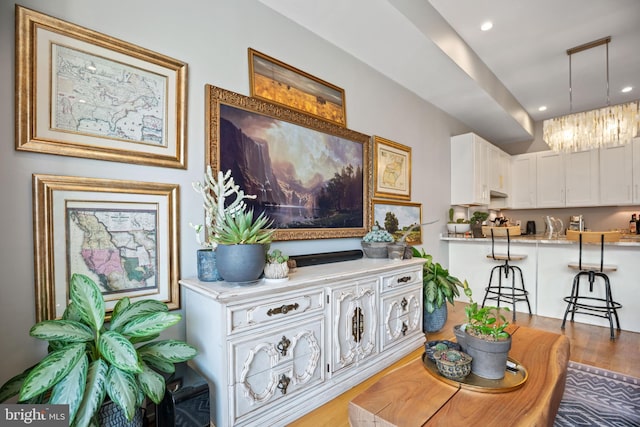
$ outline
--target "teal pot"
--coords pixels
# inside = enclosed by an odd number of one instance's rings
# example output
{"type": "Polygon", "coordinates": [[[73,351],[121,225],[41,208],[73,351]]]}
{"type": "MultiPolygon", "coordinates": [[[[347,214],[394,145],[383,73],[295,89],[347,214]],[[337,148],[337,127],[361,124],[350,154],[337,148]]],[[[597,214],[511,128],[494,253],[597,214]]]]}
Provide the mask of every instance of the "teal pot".
{"type": "Polygon", "coordinates": [[[235,245],[218,245],[216,250],[217,254],[217,268],[220,275],[226,282],[249,282],[256,281],[261,275],[264,269],[266,258],[266,246],[261,244],[239,244],[235,245]]]}
{"type": "Polygon", "coordinates": [[[512,342],[511,335],[507,340],[495,341],[490,341],[482,339],[464,332],[464,341],[463,350],[473,358],[472,365],[472,373],[478,376],[488,379],[501,379],[504,377],[508,355],[512,342]]]}
{"type": "Polygon", "coordinates": [[[102,427],[143,427],[143,411],[141,408],[137,408],[131,421],[127,420],[126,415],[118,405],[109,400],[105,400],[98,413],[98,425],[102,427]]]}
{"type": "Polygon", "coordinates": [[[208,282],[223,280],[218,272],[217,265],[217,255],[215,250],[211,249],[199,249],[197,252],[197,268],[198,280],[208,282]]]}
{"type": "Polygon", "coordinates": [[[429,314],[424,308],[423,315],[423,332],[428,333],[436,332],[442,329],[447,321],[448,313],[447,304],[443,303],[439,308],[435,308],[433,312],[429,314]]]}

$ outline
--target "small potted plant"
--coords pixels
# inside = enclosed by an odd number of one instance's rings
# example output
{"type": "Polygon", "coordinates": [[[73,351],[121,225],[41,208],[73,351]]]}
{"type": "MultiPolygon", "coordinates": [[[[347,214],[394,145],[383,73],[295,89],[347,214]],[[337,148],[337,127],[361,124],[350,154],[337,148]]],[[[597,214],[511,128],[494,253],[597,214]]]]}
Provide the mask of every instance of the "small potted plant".
{"type": "Polygon", "coordinates": [[[454,209],[450,208],[448,212],[449,218],[447,225],[447,229],[449,233],[460,234],[464,234],[470,230],[470,226],[469,222],[462,218],[458,218],[458,219],[454,221],[454,209]]]}
{"type": "Polygon", "coordinates": [[[266,258],[266,263],[264,269],[264,275],[265,279],[278,280],[288,279],[289,270],[288,261],[289,257],[281,252],[279,249],[275,249],[267,253],[266,258]]]}
{"type": "Polygon", "coordinates": [[[165,379],[161,373],[169,374],[175,371],[174,363],[182,362],[193,358],[197,352],[195,348],[181,341],[175,340],[152,341],[160,332],[182,320],[180,314],[168,312],[167,304],[154,300],[140,300],[132,303],[127,296],[119,300],[114,309],[109,324],[104,326],[105,304],[101,291],[90,277],[73,273],[70,283],[70,302],[61,319],[39,322],[30,329],[30,336],[49,342],[49,354],[37,364],[12,378],[0,388],[0,403],[18,394],[20,403],[69,404],[69,425],[79,426],[98,425],[98,418],[106,396],[119,407],[129,422],[137,415],[142,426],[141,408],[145,396],[158,405],[165,395],[165,379]]]}
{"type": "Polygon", "coordinates": [[[387,231],[381,228],[376,223],[372,228],[362,239],[361,245],[365,254],[369,258],[388,258],[388,246],[394,242],[394,237],[387,231]]]}
{"type": "Polygon", "coordinates": [[[473,357],[472,372],[481,377],[489,379],[500,379],[504,377],[507,360],[512,341],[511,336],[506,330],[509,323],[500,310],[510,311],[508,307],[501,308],[492,306],[480,307],[470,298],[470,304],[465,307],[465,312],[467,319],[467,323],[453,328],[458,342],[464,351],[473,357]]]}
{"type": "Polygon", "coordinates": [[[471,356],[461,351],[449,349],[445,350],[439,350],[434,353],[434,358],[439,372],[447,378],[457,381],[463,381],[471,372],[472,360],[471,356]]]}
{"type": "Polygon", "coordinates": [[[475,211],[472,215],[470,219],[470,224],[472,232],[474,238],[480,238],[484,237],[482,230],[482,224],[486,221],[489,216],[489,212],[479,211],[475,211]]]}

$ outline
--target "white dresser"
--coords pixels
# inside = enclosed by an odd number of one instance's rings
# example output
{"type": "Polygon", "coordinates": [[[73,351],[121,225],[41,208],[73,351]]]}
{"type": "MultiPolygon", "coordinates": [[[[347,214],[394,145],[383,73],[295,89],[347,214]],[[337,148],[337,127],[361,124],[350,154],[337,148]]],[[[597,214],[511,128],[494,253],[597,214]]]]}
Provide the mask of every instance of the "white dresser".
{"type": "Polygon", "coordinates": [[[212,419],[217,427],[236,425],[282,426],[318,407],[423,345],[425,337],[422,331],[422,259],[398,261],[366,259],[298,268],[286,282],[263,282],[250,286],[233,286],[224,282],[207,283],[192,279],[180,280],[184,289],[187,341],[200,351],[191,364],[208,379],[211,387],[212,419]]]}

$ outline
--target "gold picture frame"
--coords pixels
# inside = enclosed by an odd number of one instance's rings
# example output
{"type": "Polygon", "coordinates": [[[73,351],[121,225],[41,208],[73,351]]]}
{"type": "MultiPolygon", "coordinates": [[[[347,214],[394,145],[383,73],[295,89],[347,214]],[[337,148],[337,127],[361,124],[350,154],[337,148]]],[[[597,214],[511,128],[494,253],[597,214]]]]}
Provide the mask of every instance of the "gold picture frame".
{"type": "Polygon", "coordinates": [[[346,116],[345,94],[343,89],[309,74],[253,49],[249,47],[248,52],[249,60],[250,96],[284,106],[308,114],[344,127],[347,127],[346,116]]]}
{"type": "Polygon", "coordinates": [[[411,147],[406,146],[390,140],[377,136],[373,136],[374,156],[374,197],[379,198],[386,198],[402,200],[411,200],[411,147]]]}
{"type": "Polygon", "coordinates": [[[32,178],[34,215],[34,248],[36,307],[36,321],[60,318],[69,302],[69,284],[72,273],[81,273],[90,277],[101,287],[108,312],[112,311],[118,299],[127,295],[134,302],[141,298],[158,300],[166,303],[170,310],[180,308],[179,279],[179,185],[171,184],[34,174],[32,178]]]}
{"type": "Polygon", "coordinates": [[[246,193],[258,196],[255,200],[247,202],[255,212],[264,212],[274,220],[274,240],[302,240],[330,238],[361,237],[369,231],[371,199],[370,136],[365,135],[297,111],[210,85],[206,85],[206,160],[215,172],[231,170],[235,181],[246,193]],[[345,193],[335,191],[339,186],[345,193]]]}
{"type": "Polygon", "coordinates": [[[92,30],[16,5],[16,150],[156,166],[186,169],[186,130],[187,64],[180,61],[92,30]]]}
{"type": "MultiPolygon", "coordinates": [[[[398,242],[400,240],[408,228],[415,225],[422,224],[422,203],[375,199],[372,200],[372,225],[378,225],[391,233],[398,242]],[[386,224],[388,214],[391,214],[397,223],[388,230],[388,224],[386,224]]],[[[422,236],[421,227],[417,227],[405,237],[406,243],[410,245],[417,245],[422,244],[422,236]]]]}

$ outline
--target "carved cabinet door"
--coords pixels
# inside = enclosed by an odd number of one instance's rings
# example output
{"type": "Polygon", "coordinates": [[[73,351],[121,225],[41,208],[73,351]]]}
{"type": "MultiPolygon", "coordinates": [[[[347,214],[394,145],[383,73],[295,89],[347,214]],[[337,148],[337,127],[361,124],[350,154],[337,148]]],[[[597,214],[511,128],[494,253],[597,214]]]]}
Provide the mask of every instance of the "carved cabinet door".
{"type": "Polygon", "coordinates": [[[382,351],[410,336],[422,330],[422,310],[421,306],[422,288],[400,292],[397,292],[384,296],[382,300],[381,323],[381,339],[382,351]]]}
{"type": "Polygon", "coordinates": [[[333,328],[331,348],[331,372],[335,372],[378,352],[376,336],[378,331],[377,316],[377,300],[376,296],[377,280],[361,282],[333,288],[330,293],[331,305],[331,327],[333,328]]]}

